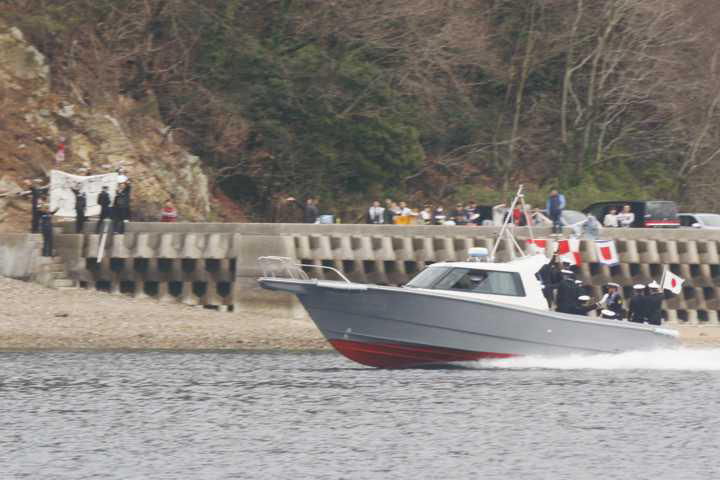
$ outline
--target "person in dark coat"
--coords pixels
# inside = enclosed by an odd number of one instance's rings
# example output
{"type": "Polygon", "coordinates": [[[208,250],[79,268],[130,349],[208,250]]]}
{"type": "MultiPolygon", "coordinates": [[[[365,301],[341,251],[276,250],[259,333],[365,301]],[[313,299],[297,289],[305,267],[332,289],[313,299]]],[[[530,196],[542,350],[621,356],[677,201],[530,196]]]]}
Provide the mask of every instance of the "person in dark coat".
{"type": "Polygon", "coordinates": [[[628,320],[637,323],[643,323],[647,322],[647,305],[646,296],[644,295],[645,287],[643,284],[637,284],[633,286],[634,293],[629,302],[628,315],[628,320]]]}
{"type": "Polygon", "coordinates": [[[624,304],[622,296],[619,292],[620,286],[616,283],[608,283],[607,288],[607,294],[602,303],[604,304],[606,309],[613,311],[617,320],[622,320],[624,317],[624,304]]]}
{"type": "Polygon", "coordinates": [[[550,261],[542,266],[537,275],[543,286],[543,294],[546,299],[549,308],[552,308],[554,301],[555,292],[557,289],[562,278],[561,270],[557,261],[557,256],[553,255],[550,261]]]}
{"type": "Polygon", "coordinates": [[[282,198],[276,202],[273,212],[273,222],[278,223],[301,223],[305,207],[292,196],[288,196],[282,198]]]}
{"type": "Polygon", "coordinates": [[[86,194],[79,189],[81,188],[71,188],[71,190],[75,196],[76,227],[76,233],[82,233],[84,224],[86,220],[85,212],[86,212],[87,203],[86,194]]]}
{"type": "Polygon", "coordinates": [[[46,207],[42,207],[39,212],[39,229],[42,235],[43,239],[42,256],[49,257],[53,257],[53,230],[52,217],[58,210],[51,211],[46,207]]]}
{"type": "Polygon", "coordinates": [[[661,291],[660,286],[657,282],[653,281],[648,286],[650,289],[650,293],[645,297],[647,321],[649,324],[658,326],[662,324],[662,301],[669,298],[673,295],[668,291],[661,291]]]}
{"type": "Polygon", "coordinates": [[[31,232],[36,233],[40,232],[40,218],[42,214],[39,208],[39,202],[42,196],[47,194],[49,185],[42,187],[36,187],[31,179],[27,179],[24,183],[28,190],[17,195],[25,195],[30,194],[31,198],[31,209],[32,214],[31,223],[31,232]]]}
{"type": "Polygon", "coordinates": [[[454,209],[450,210],[448,214],[448,219],[453,221],[455,225],[465,225],[468,223],[468,219],[465,208],[463,207],[462,203],[457,203],[454,209]]]}
{"type": "Polygon", "coordinates": [[[126,183],[121,183],[118,188],[113,205],[112,214],[113,212],[113,232],[116,233],[123,234],[125,227],[124,222],[130,218],[130,186],[126,183]]]}
{"type": "Polygon", "coordinates": [[[590,297],[587,295],[581,295],[576,298],[575,304],[570,307],[570,310],[572,311],[566,312],[577,315],[586,316],[589,312],[598,308],[598,303],[590,303],[590,297]]]}
{"type": "Polygon", "coordinates": [[[385,205],[383,215],[383,224],[390,225],[394,224],[394,218],[396,214],[397,210],[393,206],[396,203],[389,199],[385,199],[385,205]]]}
{"type": "Polygon", "coordinates": [[[108,190],[108,186],[103,186],[101,191],[98,195],[97,202],[101,209],[100,216],[96,226],[96,233],[100,233],[103,223],[107,219],[112,219],[111,203],[111,199],[108,190]]]}
{"type": "Polygon", "coordinates": [[[562,233],[562,222],[561,220],[562,212],[566,205],[566,198],[555,189],[550,192],[546,205],[546,209],[552,222],[552,234],[557,234],[562,233]]]}
{"type": "Polygon", "coordinates": [[[316,223],[319,216],[319,210],[316,204],[316,200],[312,197],[308,197],[304,208],[303,219],[303,223],[316,223]]]}
{"type": "Polygon", "coordinates": [[[575,276],[573,272],[569,270],[562,270],[562,279],[558,285],[556,301],[556,311],[563,313],[574,313],[574,312],[578,297],[583,294],[575,282],[575,276]]]}

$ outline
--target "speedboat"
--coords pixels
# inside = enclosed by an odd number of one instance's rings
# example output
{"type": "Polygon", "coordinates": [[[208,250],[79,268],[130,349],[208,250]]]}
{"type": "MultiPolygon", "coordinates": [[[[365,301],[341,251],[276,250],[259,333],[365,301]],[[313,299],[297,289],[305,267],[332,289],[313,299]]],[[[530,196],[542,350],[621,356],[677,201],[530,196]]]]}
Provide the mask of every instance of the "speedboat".
{"type": "Polygon", "coordinates": [[[677,345],[677,332],[666,328],[617,320],[560,313],[549,310],[535,272],[548,260],[541,254],[502,263],[473,261],[436,263],[429,266],[403,286],[385,286],[350,282],[337,270],[340,280],[310,279],[302,268],[287,258],[263,257],[259,259],[265,274],[258,281],[263,288],[294,293],[325,337],[338,352],[357,363],[380,368],[404,368],[525,355],[560,356],[571,354],[592,354],[669,348],[677,345]]]}
{"type": "MultiPolygon", "coordinates": [[[[526,355],[561,356],[572,354],[593,354],[670,348],[678,345],[678,331],[651,325],[549,311],[537,273],[549,260],[544,253],[526,254],[512,234],[508,215],[491,252],[479,247],[471,249],[467,261],[432,263],[404,286],[386,286],[351,282],[339,271],[331,267],[295,264],[290,258],[261,256],[258,260],[263,275],[258,281],[263,288],[295,294],[321,332],[337,351],[360,364],[383,368],[414,367],[526,355]],[[333,271],[340,280],[310,279],[305,269],[318,268],[333,271]],[[497,249],[506,234],[511,254],[507,262],[495,262],[497,249]]],[[[521,185],[509,211],[519,203],[526,212],[521,185]]],[[[535,244],[531,231],[531,247],[535,244]]]]}

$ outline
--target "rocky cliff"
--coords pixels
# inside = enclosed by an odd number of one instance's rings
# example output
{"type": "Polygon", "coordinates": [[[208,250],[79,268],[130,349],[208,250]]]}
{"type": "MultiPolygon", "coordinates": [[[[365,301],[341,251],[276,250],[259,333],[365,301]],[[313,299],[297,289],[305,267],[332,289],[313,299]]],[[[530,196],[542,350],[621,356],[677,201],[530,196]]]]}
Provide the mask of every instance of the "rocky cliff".
{"type": "Polygon", "coordinates": [[[175,143],[170,129],[161,122],[151,101],[140,103],[125,97],[117,97],[111,106],[87,106],[80,93],[61,95],[52,91],[49,65],[44,56],[25,39],[21,31],[0,20],[0,231],[25,229],[29,202],[14,196],[1,196],[5,193],[19,191],[24,178],[46,178],[51,169],[56,168],[71,173],[105,173],[122,167],[133,182],[134,218],[141,220],[157,220],[162,205],[167,198],[173,199],[178,209],[181,220],[205,220],[212,215],[208,179],[203,171],[200,160],[175,143]],[[65,144],[65,159],[58,163],[55,155],[61,143],[65,144]]]}

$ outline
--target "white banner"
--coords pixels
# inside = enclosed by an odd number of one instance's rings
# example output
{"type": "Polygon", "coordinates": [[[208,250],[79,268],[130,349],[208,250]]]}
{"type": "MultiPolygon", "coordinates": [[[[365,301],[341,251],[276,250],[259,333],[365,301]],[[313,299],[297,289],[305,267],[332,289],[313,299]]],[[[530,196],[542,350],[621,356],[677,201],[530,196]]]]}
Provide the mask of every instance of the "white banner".
{"type": "Polygon", "coordinates": [[[110,197],[114,199],[118,181],[118,174],[114,172],[100,175],[82,176],[68,174],[58,170],[51,170],[50,177],[49,198],[51,211],[58,209],[57,215],[65,217],[75,217],[75,196],[71,189],[78,189],[85,193],[87,201],[85,216],[99,215],[101,208],[97,203],[98,196],[103,186],[107,186],[110,197]]]}

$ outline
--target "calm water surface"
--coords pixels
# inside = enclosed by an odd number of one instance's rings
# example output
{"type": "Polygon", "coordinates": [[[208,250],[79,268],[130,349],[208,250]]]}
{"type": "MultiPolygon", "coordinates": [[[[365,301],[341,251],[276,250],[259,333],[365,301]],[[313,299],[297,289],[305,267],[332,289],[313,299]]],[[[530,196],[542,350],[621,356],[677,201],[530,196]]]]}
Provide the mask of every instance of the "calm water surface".
{"type": "Polygon", "coordinates": [[[539,358],[468,364],[466,368],[388,371],[362,368],[333,353],[304,354],[274,353],[0,353],[0,479],[106,479],[355,478],[457,478],[580,479],[587,478],[658,479],[720,479],[720,350],[685,351],[547,360],[539,358]]]}

